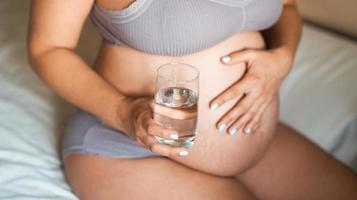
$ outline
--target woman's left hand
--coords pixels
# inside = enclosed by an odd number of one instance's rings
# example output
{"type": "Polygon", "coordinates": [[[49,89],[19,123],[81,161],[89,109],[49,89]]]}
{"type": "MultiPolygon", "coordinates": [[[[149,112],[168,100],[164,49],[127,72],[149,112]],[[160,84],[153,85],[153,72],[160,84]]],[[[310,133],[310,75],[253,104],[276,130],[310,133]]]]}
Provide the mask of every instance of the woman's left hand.
{"type": "Polygon", "coordinates": [[[235,52],[221,58],[221,62],[228,67],[235,67],[236,64],[246,63],[246,72],[243,77],[212,100],[210,104],[211,110],[215,110],[221,105],[233,99],[238,98],[236,103],[217,123],[217,128],[221,131],[227,130],[231,135],[235,135],[241,129],[247,134],[251,133],[257,128],[263,113],[278,92],[282,81],[287,74],[293,62],[293,55],[284,49],[267,50],[257,50],[249,49],[235,52]]]}

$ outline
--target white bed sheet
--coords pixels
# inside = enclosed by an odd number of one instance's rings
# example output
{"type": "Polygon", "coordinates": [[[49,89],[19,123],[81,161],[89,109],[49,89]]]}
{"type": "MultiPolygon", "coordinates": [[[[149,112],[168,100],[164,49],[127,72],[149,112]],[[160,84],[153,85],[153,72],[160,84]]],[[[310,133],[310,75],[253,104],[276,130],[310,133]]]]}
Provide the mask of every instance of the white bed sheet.
{"type": "MultiPolygon", "coordinates": [[[[25,43],[29,0],[1,0],[0,5],[0,199],[76,199],[65,181],[59,156],[59,141],[64,128],[64,124],[71,110],[70,106],[51,92],[38,78],[31,70],[26,60],[25,43]]],[[[357,155],[357,133],[356,128],[357,98],[356,94],[357,88],[356,80],[357,72],[357,47],[356,43],[325,32],[310,26],[305,25],[304,37],[298,53],[296,65],[283,85],[281,95],[281,120],[302,132],[336,157],[351,166],[357,155]]],[[[79,52],[89,63],[93,60],[99,41],[98,36],[88,26],[81,40],[79,52]]]]}
{"type": "Polygon", "coordinates": [[[281,120],[298,130],[306,136],[314,141],[341,161],[357,169],[357,42],[344,38],[340,36],[309,25],[305,25],[302,41],[297,54],[296,62],[293,69],[284,82],[281,89],[281,109],[280,116],[281,120]]]}
{"type": "Polygon", "coordinates": [[[59,158],[58,143],[60,137],[63,130],[64,120],[68,114],[70,107],[54,94],[40,81],[27,64],[27,58],[25,48],[27,26],[28,6],[30,1],[18,0],[1,0],[0,3],[0,199],[4,199],[8,200],[13,199],[59,199],[76,199],[65,181],[59,158]]]}

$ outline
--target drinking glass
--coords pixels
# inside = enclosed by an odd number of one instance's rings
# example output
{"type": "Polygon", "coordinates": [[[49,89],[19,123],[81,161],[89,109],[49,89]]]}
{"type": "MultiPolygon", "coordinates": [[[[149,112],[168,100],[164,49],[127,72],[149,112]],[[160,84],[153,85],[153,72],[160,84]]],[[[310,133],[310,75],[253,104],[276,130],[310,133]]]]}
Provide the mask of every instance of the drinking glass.
{"type": "Polygon", "coordinates": [[[168,63],[160,66],[157,70],[156,83],[154,99],[154,107],[153,109],[155,122],[166,128],[174,130],[178,133],[178,139],[168,139],[155,136],[160,143],[176,147],[191,148],[195,139],[198,113],[197,115],[197,107],[199,92],[199,71],[194,66],[183,63],[168,63]]]}

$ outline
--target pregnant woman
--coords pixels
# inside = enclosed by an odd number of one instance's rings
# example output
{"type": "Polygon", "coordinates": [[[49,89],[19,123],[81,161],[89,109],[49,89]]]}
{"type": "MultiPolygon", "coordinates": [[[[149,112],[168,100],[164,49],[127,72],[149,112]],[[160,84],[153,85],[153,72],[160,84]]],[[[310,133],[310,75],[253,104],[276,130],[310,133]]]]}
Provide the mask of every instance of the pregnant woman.
{"type": "Polygon", "coordinates": [[[78,107],[71,120],[64,139],[63,153],[66,176],[73,190],[80,199],[104,200],[109,199],[217,199],[221,200],[242,199],[349,199],[356,194],[356,175],[351,171],[304,138],[278,122],[278,95],[279,87],[291,68],[301,31],[301,24],[294,0],[92,0],[69,0],[53,1],[33,0],[28,45],[30,60],[34,69],[44,81],[60,95],[78,107]],[[172,147],[159,143],[154,136],[176,139],[175,133],[153,122],[151,104],[153,99],[156,73],[158,66],[170,62],[190,63],[200,71],[197,135],[195,143],[191,149],[172,147]],[[92,69],[74,52],[85,20],[89,15],[104,39],[92,69]]]}

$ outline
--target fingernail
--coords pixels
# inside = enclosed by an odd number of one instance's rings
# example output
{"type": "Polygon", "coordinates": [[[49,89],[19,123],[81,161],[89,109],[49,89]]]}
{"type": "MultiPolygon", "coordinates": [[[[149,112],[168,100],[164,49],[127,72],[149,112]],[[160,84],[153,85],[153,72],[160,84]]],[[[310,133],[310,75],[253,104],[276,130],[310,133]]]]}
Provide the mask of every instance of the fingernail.
{"type": "Polygon", "coordinates": [[[248,127],[244,129],[244,132],[247,134],[251,134],[252,132],[252,128],[248,127]]]}
{"type": "Polygon", "coordinates": [[[183,157],[188,156],[188,151],[184,150],[183,150],[179,152],[179,156],[183,157]]]}
{"type": "Polygon", "coordinates": [[[229,133],[230,131],[230,135],[235,135],[237,132],[237,128],[233,128],[231,129],[230,129],[229,133]]]}
{"type": "Polygon", "coordinates": [[[174,133],[173,133],[171,134],[170,135],[170,139],[177,140],[178,138],[178,134],[174,133]]]}
{"type": "Polygon", "coordinates": [[[227,124],[221,124],[219,127],[219,131],[221,131],[221,132],[225,129],[226,125],[227,124]]]}
{"type": "Polygon", "coordinates": [[[229,63],[231,61],[231,57],[228,55],[224,56],[221,58],[221,59],[223,63],[229,63]]]}
{"type": "Polygon", "coordinates": [[[210,109],[213,110],[217,109],[219,105],[216,103],[215,103],[211,105],[210,109]]]}

